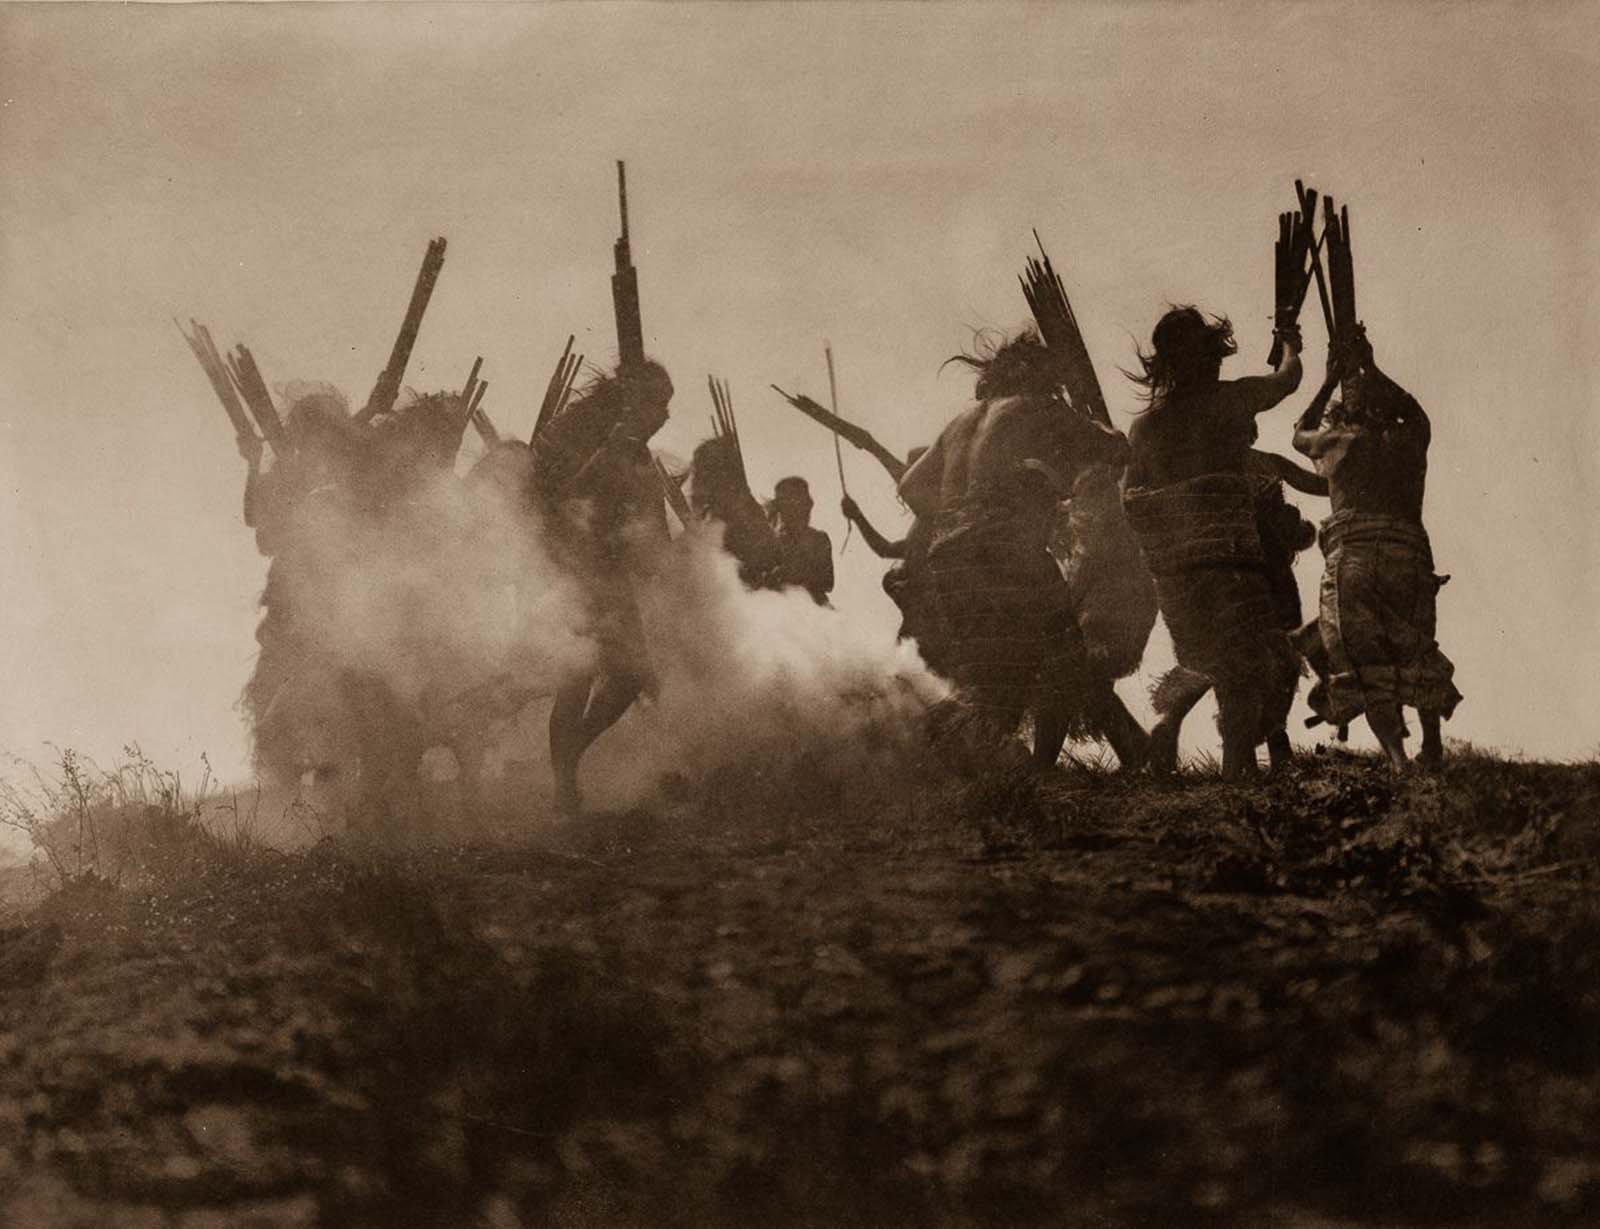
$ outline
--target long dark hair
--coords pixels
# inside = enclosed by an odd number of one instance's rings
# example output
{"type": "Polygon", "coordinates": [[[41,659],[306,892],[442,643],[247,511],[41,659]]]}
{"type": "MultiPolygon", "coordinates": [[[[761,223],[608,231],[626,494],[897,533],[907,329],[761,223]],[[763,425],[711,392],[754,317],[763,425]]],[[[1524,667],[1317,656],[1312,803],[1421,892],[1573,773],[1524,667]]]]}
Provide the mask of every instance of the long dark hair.
{"type": "Polygon", "coordinates": [[[1011,396],[1048,395],[1056,391],[1061,383],[1059,369],[1036,329],[1030,326],[1010,337],[988,330],[975,333],[972,350],[952,356],[942,366],[958,363],[976,372],[975,395],[980,400],[1011,396]]]}
{"type": "Polygon", "coordinates": [[[1231,323],[1226,316],[1212,316],[1209,320],[1194,305],[1170,306],[1153,330],[1151,351],[1136,350],[1141,369],[1139,373],[1124,371],[1127,376],[1145,390],[1146,400],[1152,404],[1214,380],[1223,359],[1238,352],[1231,323]]]}

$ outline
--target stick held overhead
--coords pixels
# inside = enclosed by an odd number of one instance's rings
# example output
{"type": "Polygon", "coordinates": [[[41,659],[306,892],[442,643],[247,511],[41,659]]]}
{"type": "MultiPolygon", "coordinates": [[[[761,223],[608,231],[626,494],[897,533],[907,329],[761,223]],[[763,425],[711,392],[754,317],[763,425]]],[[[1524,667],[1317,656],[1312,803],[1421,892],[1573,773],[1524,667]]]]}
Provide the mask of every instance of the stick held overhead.
{"type": "Polygon", "coordinates": [[[1054,356],[1059,368],[1061,381],[1073,406],[1109,427],[1111,421],[1101,388],[1074,312],[1064,287],[1035,229],[1034,235],[1040,254],[1038,258],[1028,257],[1024,272],[1019,279],[1047,350],[1054,356]]]}
{"type": "Polygon", "coordinates": [[[739,476],[745,488],[749,487],[746,467],[729,385],[713,375],[708,375],[708,382],[713,404],[712,428],[714,437],[729,440],[739,476]]]}
{"type": "Polygon", "coordinates": [[[185,331],[180,322],[173,320],[205,373],[238,438],[256,438],[256,431],[240,400],[229,373],[211,341],[209,333],[204,326],[191,319],[191,331],[185,331]]]}
{"type": "MultiPolygon", "coordinates": [[[[1329,238],[1325,227],[1322,240],[1311,247],[1311,265],[1329,338],[1334,336],[1335,325],[1320,253],[1329,238]]],[[[1306,189],[1301,181],[1297,179],[1295,185],[1301,213],[1308,228],[1314,225],[1319,193],[1314,189],[1306,189]]]]}
{"type": "MultiPolygon", "coordinates": [[[[838,403],[835,370],[831,345],[825,341],[824,346],[829,383],[830,397],[830,404],[834,417],[838,419],[838,403]]],[[[836,426],[833,431],[833,443],[842,497],[849,496],[843,467],[839,433],[836,426]]]]}
{"type": "Polygon", "coordinates": [[[645,358],[637,273],[632,261],[628,216],[625,163],[618,159],[617,166],[621,233],[614,245],[615,271],[611,280],[618,339],[619,365],[623,370],[643,365],[645,358]]]}
{"type": "Polygon", "coordinates": [[[288,449],[287,433],[272,401],[270,393],[251,352],[242,343],[227,358],[229,373],[260,428],[263,436],[280,454],[288,449]]]}
{"type": "Polygon", "coordinates": [[[393,408],[428,304],[444,260],[446,240],[441,236],[430,242],[424,256],[406,313],[395,341],[388,364],[380,374],[365,406],[354,418],[357,423],[364,422],[393,408]]]}
{"type": "Polygon", "coordinates": [[[585,356],[571,354],[576,335],[569,335],[566,345],[550,376],[538,411],[530,444],[534,442],[546,425],[561,413],[570,399],[577,375],[585,356]]]}

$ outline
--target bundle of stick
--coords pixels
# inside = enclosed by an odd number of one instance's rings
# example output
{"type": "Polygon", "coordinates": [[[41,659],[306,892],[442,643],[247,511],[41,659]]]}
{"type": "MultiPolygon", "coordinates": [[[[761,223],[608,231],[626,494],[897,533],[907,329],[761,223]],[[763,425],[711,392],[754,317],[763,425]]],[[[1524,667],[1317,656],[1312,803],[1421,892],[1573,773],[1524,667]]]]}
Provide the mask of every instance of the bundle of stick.
{"type": "Polygon", "coordinates": [[[551,374],[538,411],[531,443],[545,426],[562,412],[570,401],[577,375],[584,358],[582,354],[572,355],[575,335],[569,335],[566,345],[551,374]]]}
{"type": "MultiPolygon", "coordinates": [[[[1353,264],[1350,236],[1348,206],[1343,207],[1335,215],[1332,200],[1328,198],[1325,203],[1325,231],[1328,253],[1328,278],[1331,298],[1329,324],[1330,340],[1339,352],[1353,359],[1362,328],[1356,312],[1353,264]]],[[[1354,400],[1350,382],[1359,369],[1360,363],[1346,362],[1343,395],[1347,402],[1354,400]]]]}
{"type": "Polygon", "coordinates": [[[1111,421],[1102,391],[1074,312],[1063,285],[1035,229],[1034,236],[1040,252],[1039,258],[1028,257],[1026,269],[1019,279],[1047,350],[1054,356],[1060,372],[1060,381],[1072,406],[1109,426],[1111,421]]]}
{"type": "Polygon", "coordinates": [[[733,460],[739,477],[744,489],[749,490],[748,478],[729,385],[713,375],[708,375],[708,382],[714,409],[711,422],[714,437],[728,441],[733,460]]]}
{"type": "Polygon", "coordinates": [[[486,446],[492,447],[501,441],[501,436],[481,406],[488,385],[487,381],[479,380],[478,375],[483,363],[483,356],[477,356],[462,391],[459,395],[464,417],[463,430],[468,422],[475,428],[486,446]]]}
{"type": "Polygon", "coordinates": [[[692,531],[696,523],[691,508],[682,490],[681,479],[674,477],[659,457],[652,454],[652,463],[666,502],[685,530],[692,531]]]}
{"type": "Polygon", "coordinates": [[[225,356],[218,351],[207,327],[191,319],[191,332],[185,332],[179,323],[178,327],[205,372],[238,436],[242,438],[256,438],[256,429],[279,456],[289,450],[286,432],[251,352],[241,344],[225,356]]]}
{"type": "Polygon", "coordinates": [[[1315,216],[1316,190],[1308,191],[1296,180],[1296,188],[1301,200],[1301,211],[1279,213],[1279,234],[1274,246],[1274,336],[1268,360],[1269,366],[1276,367],[1281,360],[1284,342],[1275,331],[1296,324],[1313,276],[1313,265],[1321,242],[1313,239],[1315,216]]]}
{"type": "Polygon", "coordinates": [[[612,290],[619,349],[619,366],[624,370],[641,366],[645,360],[637,271],[631,257],[625,166],[622,160],[617,161],[620,234],[614,245],[615,272],[612,277],[612,290]]]}

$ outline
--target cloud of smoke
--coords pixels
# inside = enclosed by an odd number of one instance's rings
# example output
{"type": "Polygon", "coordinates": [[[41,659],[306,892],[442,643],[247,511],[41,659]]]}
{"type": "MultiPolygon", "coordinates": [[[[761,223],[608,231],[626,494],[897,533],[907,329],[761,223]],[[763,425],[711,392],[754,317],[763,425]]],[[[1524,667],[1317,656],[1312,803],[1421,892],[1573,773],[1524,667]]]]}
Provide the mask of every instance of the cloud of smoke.
{"type": "MultiPolygon", "coordinates": [[[[564,568],[525,501],[527,450],[508,444],[490,453],[464,480],[445,465],[422,477],[396,470],[391,487],[377,493],[355,481],[301,481],[278,538],[269,594],[288,611],[297,632],[295,659],[257,723],[258,739],[289,733],[304,764],[341,764],[383,753],[409,757],[433,746],[451,746],[462,769],[473,772],[480,758],[524,761],[546,773],[542,722],[523,721],[520,746],[492,749],[517,711],[542,716],[560,680],[601,660],[591,629],[596,611],[581,579],[564,568]]],[[[870,764],[904,744],[923,709],[943,690],[910,646],[894,645],[835,611],[816,607],[803,591],[751,592],[741,584],[717,528],[699,527],[672,542],[635,586],[656,684],[634,713],[595,746],[581,768],[589,796],[602,805],[624,805],[645,796],[669,772],[696,778],[725,769],[768,770],[803,756],[843,772],[870,764]]]]}
{"type": "Polygon", "coordinates": [[[751,591],[738,580],[735,559],[722,550],[719,526],[681,535],[641,592],[641,608],[658,686],[632,719],[595,748],[585,769],[592,797],[617,806],[634,800],[668,772],[697,778],[726,769],[778,775],[799,766],[838,775],[866,772],[898,756],[919,727],[922,712],[945,692],[945,685],[927,670],[912,645],[897,644],[835,610],[816,606],[803,590],[751,591]]]}

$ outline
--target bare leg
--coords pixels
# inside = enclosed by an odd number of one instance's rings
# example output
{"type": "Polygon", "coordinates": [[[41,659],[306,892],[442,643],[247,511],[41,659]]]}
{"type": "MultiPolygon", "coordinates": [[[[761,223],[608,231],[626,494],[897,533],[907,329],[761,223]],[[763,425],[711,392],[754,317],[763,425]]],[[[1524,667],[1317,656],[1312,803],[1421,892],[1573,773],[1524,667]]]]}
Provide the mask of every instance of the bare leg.
{"type": "Polygon", "coordinates": [[[1154,774],[1158,776],[1169,776],[1176,772],[1179,738],[1183,721],[1210,688],[1209,681],[1202,683],[1197,678],[1193,686],[1188,686],[1171,702],[1148,736],[1148,761],[1154,774]]]}
{"type": "Polygon", "coordinates": [[[1223,777],[1229,780],[1249,779],[1260,775],[1255,753],[1260,734],[1263,697],[1259,685],[1252,683],[1218,683],[1216,690],[1219,713],[1218,722],[1223,744],[1223,777]]]}
{"type": "MultiPolygon", "coordinates": [[[[1091,700],[1090,716],[1096,728],[1108,741],[1118,757],[1120,771],[1127,773],[1137,771],[1145,763],[1151,752],[1152,737],[1146,733],[1126,707],[1109,679],[1096,678],[1093,685],[1094,691],[1091,700]]],[[[1174,760],[1176,746],[1174,741],[1174,760]]]]}
{"type": "Polygon", "coordinates": [[[1366,710],[1367,721],[1389,761],[1391,769],[1396,773],[1403,772],[1408,762],[1404,746],[1405,732],[1403,717],[1399,705],[1391,701],[1368,702],[1366,710]]]}
{"type": "Polygon", "coordinates": [[[1068,734],[1068,724],[1055,703],[1048,700],[1040,703],[1034,712],[1034,734],[1032,754],[1032,765],[1036,771],[1045,771],[1056,766],[1068,734]]]}
{"type": "Polygon", "coordinates": [[[1440,713],[1419,710],[1419,717],[1423,733],[1422,743],[1418,759],[1423,768],[1429,771],[1436,771],[1442,764],[1443,757],[1440,713]]]}
{"type": "Polygon", "coordinates": [[[646,680],[634,672],[612,674],[602,671],[598,677],[586,676],[581,685],[575,679],[571,687],[560,690],[551,717],[551,755],[556,774],[557,804],[567,814],[575,814],[582,808],[577,779],[579,761],[589,746],[621,718],[642,692],[646,680]]]}
{"type": "Polygon", "coordinates": [[[646,680],[633,672],[617,673],[603,672],[592,692],[583,715],[582,730],[584,740],[579,754],[589,746],[620,719],[644,691],[646,680]]]}
{"type": "Polygon", "coordinates": [[[559,810],[569,814],[576,814],[581,805],[577,787],[577,764],[588,743],[583,732],[585,710],[595,681],[595,674],[587,673],[571,678],[562,684],[556,694],[549,721],[549,744],[556,791],[556,804],[559,810]]]}

